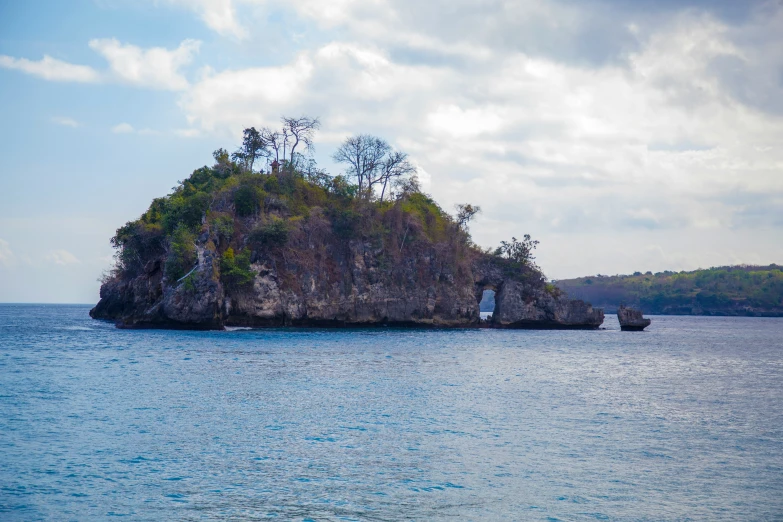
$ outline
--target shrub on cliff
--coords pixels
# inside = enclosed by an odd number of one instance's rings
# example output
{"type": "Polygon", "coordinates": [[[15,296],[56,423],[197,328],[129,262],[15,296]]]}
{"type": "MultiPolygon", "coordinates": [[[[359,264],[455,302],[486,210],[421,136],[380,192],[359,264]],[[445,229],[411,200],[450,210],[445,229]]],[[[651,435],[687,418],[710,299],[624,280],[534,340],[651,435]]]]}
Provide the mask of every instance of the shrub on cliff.
{"type": "Polygon", "coordinates": [[[331,208],[328,215],[332,224],[332,230],[338,237],[345,238],[354,237],[361,224],[361,220],[360,216],[357,212],[350,208],[345,209],[341,208],[331,208]]]}
{"type": "Polygon", "coordinates": [[[327,186],[330,193],[342,199],[351,199],[355,197],[359,189],[358,185],[351,184],[346,176],[338,175],[331,179],[331,181],[327,186]]]}
{"type": "Polygon", "coordinates": [[[254,228],[248,235],[248,243],[260,248],[267,247],[277,247],[285,245],[288,240],[289,232],[288,227],[285,221],[274,216],[270,221],[254,228]]]}
{"type": "Polygon", "coordinates": [[[493,252],[497,256],[503,257],[513,262],[523,266],[535,267],[533,252],[539,243],[537,240],[533,240],[529,234],[525,234],[522,241],[518,241],[516,237],[512,237],[511,242],[502,241],[500,246],[493,252]]]}
{"type": "Polygon", "coordinates": [[[200,224],[209,204],[209,195],[205,192],[193,189],[187,190],[176,191],[168,200],[163,217],[163,225],[166,231],[173,233],[177,227],[182,226],[193,228],[200,224]]]}
{"type": "Polygon", "coordinates": [[[232,215],[228,213],[211,213],[209,220],[209,226],[213,229],[217,236],[219,242],[224,242],[227,244],[232,238],[234,234],[234,219],[232,215]]]}
{"type": "Polygon", "coordinates": [[[115,257],[115,270],[128,275],[137,275],[142,272],[148,260],[156,258],[165,252],[165,239],[161,232],[160,225],[146,223],[142,221],[137,221],[128,223],[118,229],[110,241],[111,245],[117,249],[115,257]]]}
{"type": "Polygon", "coordinates": [[[242,217],[250,216],[258,212],[264,200],[266,193],[259,187],[248,184],[242,184],[234,191],[233,200],[237,214],[242,217]]]}
{"type": "Polygon", "coordinates": [[[448,234],[457,233],[454,226],[459,227],[450,216],[438,206],[433,199],[426,195],[421,193],[413,193],[401,200],[401,209],[403,213],[417,217],[420,222],[423,226],[423,230],[428,238],[434,241],[441,241],[446,240],[448,234]]]}
{"type": "Polygon", "coordinates": [[[234,288],[239,288],[247,286],[252,282],[256,274],[251,268],[250,263],[250,251],[246,249],[241,251],[235,255],[233,248],[229,247],[221,256],[220,269],[220,273],[221,281],[229,287],[234,288]]]}
{"type": "Polygon", "coordinates": [[[171,236],[168,249],[168,254],[165,267],[166,274],[170,279],[177,280],[181,278],[194,267],[197,257],[196,246],[195,244],[196,238],[194,233],[184,224],[179,224],[176,228],[171,236]]]}

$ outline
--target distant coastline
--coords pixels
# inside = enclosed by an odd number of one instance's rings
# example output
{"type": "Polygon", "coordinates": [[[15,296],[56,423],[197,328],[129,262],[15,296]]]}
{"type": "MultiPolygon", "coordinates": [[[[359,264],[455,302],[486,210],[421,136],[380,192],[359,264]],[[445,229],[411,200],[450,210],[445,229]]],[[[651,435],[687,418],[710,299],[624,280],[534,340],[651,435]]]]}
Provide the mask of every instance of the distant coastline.
{"type": "Polygon", "coordinates": [[[686,272],[637,272],[631,275],[597,275],[556,281],[556,285],[572,298],[588,300],[595,306],[603,308],[606,313],[615,313],[621,303],[641,308],[647,314],[664,315],[750,316],[765,317],[783,317],[783,265],[772,264],[767,266],[742,265],[717,267],[686,272]]]}

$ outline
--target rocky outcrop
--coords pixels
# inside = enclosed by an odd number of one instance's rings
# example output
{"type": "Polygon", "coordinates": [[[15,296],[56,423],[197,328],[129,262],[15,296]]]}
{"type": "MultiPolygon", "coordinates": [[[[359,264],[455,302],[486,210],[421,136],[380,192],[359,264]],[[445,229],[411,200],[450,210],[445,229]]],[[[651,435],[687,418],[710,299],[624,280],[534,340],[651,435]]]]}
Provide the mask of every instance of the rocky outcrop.
{"type": "Polygon", "coordinates": [[[251,285],[239,289],[226,287],[217,276],[218,259],[207,237],[198,239],[198,265],[191,276],[182,281],[171,281],[164,276],[164,259],[147,264],[143,272],[132,278],[108,280],[101,288],[101,300],[90,313],[93,318],[111,320],[125,328],[155,328],[221,329],[226,326],[360,326],[393,325],[456,327],[477,327],[481,325],[479,306],[484,288],[496,289],[496,306],[490,326],[501,328],[598,328],[603,321],[603,311],[578,300],[569,300],[552,287],[545,285],[538,271],[509,275],[506,267],[491,256],[476,253],[475,258],[457,266],[449,263],[434,249],[419,251],[390,262],[383,252],[373,249],[372,243],[354,240],[323,245],[321,255],[304,251],[280,264],[274,259],[254,256],[253,270],[257,273],[251,285]]]}
{"type": "Polygon", "coordinates": [[[597,328],[603,323],[604,317],[603,310],[593,308],[590,304],[580,300],[573,300],[554,295],[541,288],[526,289],[523,284],[515,281],[507,281],[500,287],[496,301],[496,308],[492,318],[495,325],[507,328],[546,328],[569,329],[597,328]]]}
{"type": "Polygon", "coordinates": [[[621,326],[621,330],[626,331],[641,331],[652,323],[649,318],[644,318],[641,311],[621,305],[618,309],[617,316],[621,326]]]}
{"type": "Polygon", "coordinates": [[[491,325],[500,328],[576,329],[596,329],[603,323],[604,316],[603,310],[594,308],[584,301],[568,299],[564,294],[551,285],[545,285],[539,272],[530,270],[511,278],[493,258],[484,258],[477,263],[474,269],[476,292],[479,302],[484,289],[491,288],[495,290],[495,308],[492,315],[491,325]]]}
{"type": "Polygon", "coordinates": [[[119,328],[160,328],[204,330],[221,329],[225,326],[219,305],[219,299],[223,292],[222,286],[211,277],[211,268],[216,259],[214,253],[200,246],[198,252],[198,267],[187,283],[170,282],[165,278],[163,270],[163,259],[146,264],[144,272],[129,280],[117,279],[108,281],[101,286],[99,303],[89,312],[92,318],[114,320],[119,328]]]}
{"type": "Polygon", "coordinates": [[[478,303],[474,300],[472,288],[454,283],[454,276],[449,269],[442,267],[433,256],[422,256],[404,260],[403,264],[392,270],[383,270],[381,261],[368,245],[358,242],[351,242],[345,255],[335,252],[331,260],[337,266],[316,266],[283,273],[272,264],[256,263],[252,266],[258,273],[250,289],[226,293],[222,301],[222,310],[226,325],[275,326],[279,325],[312,326],[424,325],[439,326],[455,326],[479,322],[478,303]]]}

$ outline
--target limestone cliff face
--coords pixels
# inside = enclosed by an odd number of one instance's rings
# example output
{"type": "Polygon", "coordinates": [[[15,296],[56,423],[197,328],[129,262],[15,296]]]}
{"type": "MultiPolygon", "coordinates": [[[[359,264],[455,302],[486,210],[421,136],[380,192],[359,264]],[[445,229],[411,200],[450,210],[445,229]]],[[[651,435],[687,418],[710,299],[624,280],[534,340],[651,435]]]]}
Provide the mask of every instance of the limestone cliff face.
{"type": "Polygon", "coordinates": [[[329,262],[283,270],[276,269],[274,264],[258,262],[251,266],[258,272],[251,289],[224,293],[220,309],[227,324],[256,326],[279,325],[320,325],[324,326],[390,324],[413,324],[447,326],[475,323],[479,321],[478,305],[469,286],[455,284],[455,274],[440,264],[434,252],[424,252],[403,260],[402,264],[389,268],[367,242],[348,241],[344,249],[333,249],[329,262]]]}
{"type": "Polygon", "coordinates": [[[101,287],[100,301],[90,313],[93,318],[114,320],[120,328],[149,327],[203,329],[220,329],[226,326],[340,326],[411,325],[453,327],[550,328],[597,328],[603,321],[603,312],[581,301],[574,301],[547,290],[538,272],[530,270],[528,279],[506,275],[501,262],[486,254],[474,253],[473,258],[456,266],[434,247],[420,249],[389,264],[388,258],[368,241],[348,240],[288,252],[285,261],[255,254],[252,268],[257,274],[250,285],[232,288],[222,283],[216,273],[218,258],[213,246],[220,239],[204,235],[198,240],[198,265],[188,281],[172,281],[164,276],[164,258],[148,262],[143,272],[130,279],[114,278],[101,287]],[[479,305],[484,288],[496,289],[496,308],[490,325],[480,323],[479,305]]]}
{"type": "Polygon", "coordinates": [[[355,193],[337,178],[312,178],[296,171],[259,174],[245,170],[238,164],[198,168],[167,197],[155,199],[143,216],[120,227],[111,241],[117,250],[117,266],[101,288],[99,304],[91,311],[91,317],[115,321],[119,327],[218,329],[228,326],[341,326],[408,325],[448,327],[557,328],[597,328],[604,315],[583,302],[567,300],[530,264],[484,253],[473,245],[465,226],[443,211],[430,197],[411,187],[384,201],[355,193]],[[496,310],[491,323],[481,322],[479,304],[484,288],[496,289],[496,310]]]}
{"type": "Polygon", "coordinates": [[[219,282],[213,280],[210,273],[215,254],[203,248],[199,248],[199,268],[195,271],[192,287],[181,283],[171,282],[164,277],[163,260],[156,260],[147,264],[143,273],[131,279],[114,279],[103,284],[100,291],[100,302],[89,312],[92,318],[113,320],[120,328],[149,327],[192,329],[222,329],[225,324],[219,306],[223,291],[219,282]]]}
{"type": "Polygon", "coordinates": [[[495,302],[495,309],[492,316],[492,326],[503,328],[528,328],[581,329],[598,328],[604,321],[604,312],[600,309],[594,309],[590,304],[580,300],[572,300],[556,290],[543,284],[538,273],[532,270],[527,273],[525,277],[509,277],[495,259],[485,256],[478,260],[474,267],[476,295],[480,301],[483,288],[490,287],[496,289],[495,302]]]}

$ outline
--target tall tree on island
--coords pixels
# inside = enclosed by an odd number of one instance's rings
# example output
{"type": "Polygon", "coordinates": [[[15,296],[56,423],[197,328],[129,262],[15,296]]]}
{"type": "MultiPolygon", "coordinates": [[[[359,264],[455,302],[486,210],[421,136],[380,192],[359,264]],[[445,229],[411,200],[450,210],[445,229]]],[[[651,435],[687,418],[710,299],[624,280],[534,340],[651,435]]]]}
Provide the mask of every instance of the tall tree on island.
{"type": "Polygon", "coordinates": [[[472,205],[468,203],[463,204],[454,205],[457,212],[455,219],[459,227],[463,229],[467,228],[468,222],[472,220],[477,214],[481,213],[481,207],[477,205],[472,205]]]}
{"type": "Polygon", "coordinates": [[[254,165],[256,160],[263,157],[268,157],[270,153],[267,142],[259,131],[254,127],[244,129],[242,145],[237,151],[232,154],[232,159],[241,163],[249,172],[253,172],[254,165]]]}
{"type": "Polygon", "coordinates": [[[360,193],[368,197],[374,197],[374,189],[379,188],[380,192],[379,199],[383,200],[387,190],[396,181],[405,176],[415,172],[416,168],[408,159],[408,154],[398,151],[394,151],[390,144],[381,138],[366,134],[347,137],[333,155],[334,161],[348,165],[347,174],[356,178],[360,193]]]}
{"type": "Polygon", "coordinates": [[[382,163],[378,183],[382,183],[382,187],[380,197],[382,202],[388,185],[389,190],[393,184],[401,178],[408,175],[416,172],[416,167],[408,161],[408,155],[400,151],[390,151],[382,163]]]}
{"type": "Polygon", "coordinates": [[[347,164],[349,174],[357,179],[358,188],[361,193],[368,191],[372,188],[375,173],[382,164],[384,157],[391,148],[387,142],[380,138],[366,134],[348,137],[332,156],[336,162],[347,164]]]}
{"type": "Polygon", "coordinates": [[[320,122],[318,117],[314,118],[303,116],[298,118],[286,117],[282,117],[284,140],[284,160],[285,158],[285,147],[288,141],[292,141],[290,152],[289,163],[292,168],[295,167],[296,159],[296,150],[300,143],[303,144],[307,152],[312,152],[313,148],[313,138],[316,132],[320,127],[320,122]]]}

